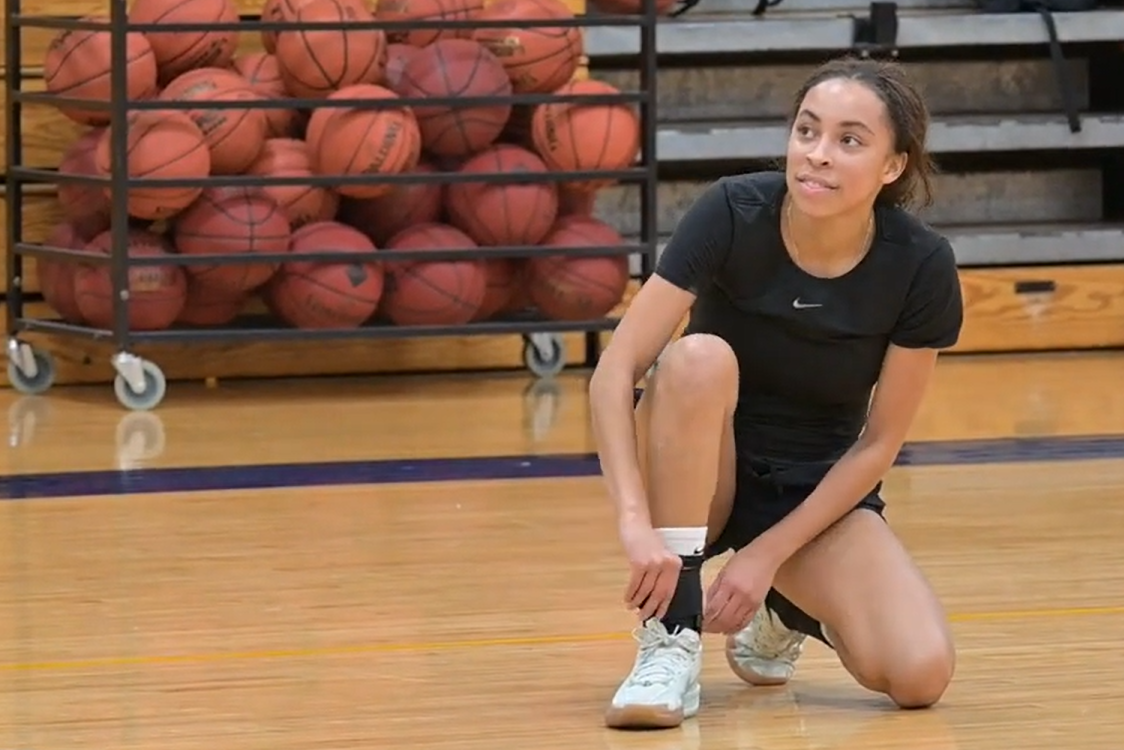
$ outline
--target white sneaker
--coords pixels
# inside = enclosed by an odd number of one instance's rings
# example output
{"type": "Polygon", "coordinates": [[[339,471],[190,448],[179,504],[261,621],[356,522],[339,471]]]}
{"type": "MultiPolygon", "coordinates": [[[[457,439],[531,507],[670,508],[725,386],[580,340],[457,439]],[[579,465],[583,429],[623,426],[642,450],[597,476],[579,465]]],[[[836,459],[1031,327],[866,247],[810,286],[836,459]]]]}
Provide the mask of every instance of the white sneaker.
{"type": "Polygon", "coordinates": [[[605,716],[606,726],[613,728],[667,728],[679,726],[685,719],[696,715],[700,705],[701,640],[699,634],[691,630],[683,630],[670,635],[664,625],[653,618],[633,633],[640,646],[632,671],[619,687],[605,716]]]}
{"type": "Polygon", "coordinates": [[[749,625],[743,630],[727,638],[726,645],[727,662],[735,674],[749,684],[760,686],[781,685],[787,683],[794,674],[796,662],[802,652],[806,635],[788,629],[777,615],[762,604],[749,625]]]}

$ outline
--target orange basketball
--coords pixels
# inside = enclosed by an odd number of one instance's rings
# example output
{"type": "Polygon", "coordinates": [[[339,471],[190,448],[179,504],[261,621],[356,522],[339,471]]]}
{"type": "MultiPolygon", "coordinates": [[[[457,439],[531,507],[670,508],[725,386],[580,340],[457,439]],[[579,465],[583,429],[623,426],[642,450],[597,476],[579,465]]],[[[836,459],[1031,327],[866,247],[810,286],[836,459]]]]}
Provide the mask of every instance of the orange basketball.
{"type": "MultiPolygon", "coordinates": [[[[261,11],[262,20],[292,22],[297,20],[299,9],[313,0],[266,0],[261,11]]],[[[278,31],[263,31],[261,33],[262,44],[266,52],[275,53],[278,31]]],[[[344,0],[345,4],[353,4],[361,11],[369,11],[368,4],[363,0],[344,0]]]]}
{"type": "MultiPolygon", "coordinates": [[[[336,30],[300,30],[279,32],[277,39],[276,54],[282,79],[289,94],[299,98],[321,98],[348,85],[377,82],[382,79],[386,61],[386,34],[380,29],[345,29],[336,30]]],[[[303,22],[355,21],[373,21],[371,13],[359,4],[342,0],[311,0],[300,6],[294,19],[303,22]]]]}
{"type": "MultiPolygon", "coordinates": [[[[558,190],[555,182],[514,183],[478,182],[455,182],[448,186],[447,205],[450,223],[465,232],[478,244],[487,246],[536,245],[547,235],[556,219],[558,208],[558,190]]],[[[527,150],[511,144],[497,144],[470,158],[460,168],[459,173],[547,173],[547,168],[539,157],[527,150]]]]}
{"type": "Polygon", "coordinates": [[[571,80],[580,62],[585,48],[579,27],[547,27],[519,28],[518,22],[528,20],[541,20],[549,18],[572,19],[575,14],[560,0],[497,0],[486,7],[477,17],[483,20],[512,22],[512,26],[504,28],[480,28],[475,31],[473,37],[495,55],[504,66],[517,93],[550,93],[571,80]]]}
{"type": "MultiPolygon", "coordinates": [[[[265,99],[284,99],[288,94],[281,76],[279,63],[274,55],[263,52],[255,52],[236,56],[231,65],[249,84],[253,92],[265,99]]],[[[290,137],[296,132],[297,114],[296,109],[266,109],[260,110],[267,123],[267,138],[279,137],[284,138],[290,137]]]]}
{"type": "Polygon", "coordinates": [[[291,248],[295,260],[284,264],[268,287],[269,307],[285,322],[299,328],[356,328],[375,314],[384,289],[384,269],[376,259],[357,259],[353,262],[339,261],[302,261],[295,259],[302,252],[340,252],[373,253],[376,249],[373,243],[357,230],[336,222],[319,222],[307,225],[294,233],[291,248]]]}
{"type": "Polygon", "coordinates": [[[219,326],[228,324],[238,317],[247,304],[250,294],[221,289],[201,284],[196,278],[188,276],[185,304],[175,322],[195,326],[219,326]]]}
{"type": "MultiPolygon", "coordinates": [[[[65,30],[55,36],[48,47],[44,62],[44,73],[47,92],[57,95],[95,101],[108,102],[111,98],[111,43],[112,35],[110,31],[65,30]]],[[[126,36],[126,92],[129,100],[149,99],[157,90],[157,63],[153,50],[147,38],[139,32],[128,32],[126,36]]],[[[58,108],[67,117],[81,124],[104,125],[109,124],[111,114],[108,110],[96,111],[64,106],[58,108]]],[[[108,16],[86,16],[82,20],[108,22],[108,16]]]]}
{"type": "MultiPolygon", "coordinates": [[[[310,121],[310,160],[314,173],[326,176],[350,176],[394,174],[413,169],[421,155],[421,138],[417,122],[409,107],[398,107],[371,109],[349,108],[324,108],[319,111],[328,113],[314,129],[310,121]]],[[[335,191],[344,196],[359,198],[371,198],[388,193],[391,185],[377,184],[340,184],[335,186],[335,191]]],[[[348,97],[363,98],[370,100],[396,100],[399,96],[384,87],[371,85],[358,85],[347,88],[348,97]]]]}
{"type": "MultiPolygon", "coordinates": [[[[379,21],[398,22],[415,20],[426,21],[463,21],[470,20],[480,11],[484,4],[484,0],[378,0],[375,15],[379,21]]],[[[431,29],[395,30],[388,33],[389,42],[403,43],[422,48],[439,40],[458,38],[469,38],[472,32],[471,28],[455,29],[431,29]]]]}
{"type": "MultiPolygon", "coordinates": [[[[210,172],[210,154],[203,132],[188,115],[178,111],[148,110],[129,114],[127,138],[127,163],[130,177],[160,179],[192,179],[208,177],[210,172]]],[[[139,186],[131,189],[127,198],[129,214],[137,218],[156,220],[168,218],[192,203],[203,192],[201,187],[155,187],[139,186]]],[[[107,128],[97,145],[95,157],[99,173],[111,174],[111,128],[107,128]]],[[[106,186],[107,195],[112,188],[106,186]]]]}
{"type": "MultiPolygon", "coordinates": [[[[633,107],[623,104],[552,103],[536,106],[532,121],[532,136],[536,149],[550,168],[559,171],[610,170],[627,169],[635,163],[640,151],[640,121],[633,107]]],[[[620,94],[619,90],[604,82],[593,80],[583,80],[565,84],[556,91],[560,95],[620,94]]],[[[612,180],[581,181],[585,190],[611,184],[612,180]]]]}
{"type": "MultiPolygon", "coordinates": [[[[175,250],[185,255],[284,253],[288,251],[292,234],[287,217],[275,201],[259,188],[243,187],[222,187],[206,189],[199,199],[176,219],[173,228],[175,250]]],[[[249,292],[263,285],[274,273],[278,264],[274,262],[255,262],[242,264],[227,264],[210,266],[194,265],[185,266],[187,273],[203,285],[239,293],[249,292]]]]}
{"type": "MultiPolygon", "coordinates": [[[[394,235],[415,224],[439,221],[443,213],[445,188],[440,182],[424,182],[392,186],[384,195],[371,199],[348,199],[341,204],[340,215],[341,220],[358,229],[380,245],[385,245],[394,235]]],[[[427,162],[420,162],[409,172],[416,173],[436,173],[436,169],[427,162]]]]}
{"type": "MultiPolygon", "coordinates": [[[[111,206],[109,198],[103,186],[60,182],[57,189],[58,203],[64,215],[84,240],[88,240],[110,227],[111,206]]],[[[58,167],[59,173],[92,176],[100,175],[96,160],[96,150],[105,128],[95,128],[84,133],[67,148],[58,167]]]]}
{"type": "MultiPolygon", "coordinates": [[[[131,266],[128,270],[128,293],[127,308],[128,326],[130,330],[161,330],[173,325],[184,305],[186,298],[186,275],[181,267],[170,265],[131,266]]],[[[75,268],[75,299],[83,318],[93,327],[112,329],[114,319],[113,308],[114,293],[109,265],[105,264],[96,266],[83,264],[75,268]]],[[[146,230],[129,228],[127,253],[132,257],[169,257],[174,251],[161,236],[146,230]]],[[[86,246],[88,250],[109,254],[112,247],[111,231],[99,235],[86,246]]]]}
{"type": "MultiPolygon", "coordinates": [[[[292,228],[296,229],[308,223],[329,220],[335,216],[338,205],[338,197],[326,187],[309,185],[264,185],[261,189],[278,203],[286,215],[292,228]]],[[[268,177],[312,177],[307,143],[301,140],[286,138],[273,138],[266,141],[260,154],[247,170],[247,174],[268,177]]]]}
{"type": "MultiPolygon", "coordinates": [[[[629,263],[627,255],[584,257],[560,255],[531,257],[527,262],[529,296],[536,307],[547,317],[556,320],[591,320],[605,316],[622,300],[629,278],[629,263]]],[[[596,219],[576,215],[561,218],[542,245],[564,248],[624,245],[624,241],[614,228],[596,219]]]]}
{"type": "MultiPolygon", "coordinates": [[[[445,39],[422,49],[408,60],[402,72],[400,89],[404,97],[455,97],[510,96],[514,89],[501,62],[479,43],[465,39],[445,39]]],[[[425,149],[437,156],[466,156],[481,150],[492,144],[503,130],[511,113],[511,104],[500,104],[471,106],[455,105],[427,105],[414,107],[425,149]]]]}
{"type": "MultiPolygon", "coordinates": [[[[146,36],[155,54],[159,81],[161,85],[192,69],[204,67],[224,67],[230,63],[238,45],[238,31],[207,30],[203,31],[145,32],[146,36]]],[[[134,0],[128,15],[131,24],[171,23],[237,23],[240,19],[233,0],[134,0]]]]}
{"type": "MultiPolygon", "coordinates": [[[[384,315],[397,325],[457,325],[471,322],[484,300],[487,282],[483,262],[477,259],[429,261],[418,259],[387,262],[389,281],[381,309],[384,315]]],[[[468,236],[451,226],[438,223],[413,225],[391,239],[385,249],[402,251],[471,250],[477,246],[468,236]]]]}
{"type": "MultiPolygon", "coordinates": [[[[75,297],[75,270],[78,262],[64,259],[53,259],[43,257],[34,259],[41,290],[44,299],[51,308],[58,312],[62,320],[74,323],[82,323],[83,319],[75,297]]],[[[87,243],[74,225],[68,222],[62,222],[54,227],[43,243],[45,246],[73,250],[84,250],[87,243]]]]}
{"type": "MultiPolygon", "coordinates": [[[[212,174],[241,174],[257,156],[267,135],[268,122],[263,109],[199,109],[186,111],[203,133],[210,152],[212,174]]],[[[170,82],[160,95],[160,99],[166,101],[253,101],[260,98],[244,78],[231,70],[218,68],[202,68],[187,72],[170,82]]]]}
{"type": "MultiPolygon", "coordinates": [[[[339,113],[345,111],[345,108],[325,105],[314,109],[308,114],[306,124],[304,128],[304,139],[309,147],[310,160],[314,158],[313,154],[321,140],[324,127],[327,121],[339,113]]],[[[373,94],[376,99],[389,99],[383,93],[387,90],[382,87],[372,84],[355,84],[331,93],[326,98],[327,102],[340,99],[362,99],[373,94]]]]}

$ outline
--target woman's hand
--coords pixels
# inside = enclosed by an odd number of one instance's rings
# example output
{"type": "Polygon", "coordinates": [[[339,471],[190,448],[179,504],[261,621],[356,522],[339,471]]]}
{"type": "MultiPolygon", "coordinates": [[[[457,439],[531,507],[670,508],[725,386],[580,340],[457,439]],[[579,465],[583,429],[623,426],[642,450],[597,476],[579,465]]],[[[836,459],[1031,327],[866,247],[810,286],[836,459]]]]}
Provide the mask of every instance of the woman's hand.
{"type": "Polygon", "coordinates": [[[630,567],[630,576],[623,599],[630,609],[638,610],[641,622],[653,617],[662,618],[666,613],[677,585],[682,562],[679,556],[668,550],[661,535],[649,524],[635,522],[622,526],[620,536],[630,567]]]}
{"type": "Polygon", "coordinates": [[[703,631],[730,635],[740,631],[748,625],[770,589],[779,565],[773,559],[751,543],[734,554],[719,573],[706,593],[703,620],[703,631]]]}

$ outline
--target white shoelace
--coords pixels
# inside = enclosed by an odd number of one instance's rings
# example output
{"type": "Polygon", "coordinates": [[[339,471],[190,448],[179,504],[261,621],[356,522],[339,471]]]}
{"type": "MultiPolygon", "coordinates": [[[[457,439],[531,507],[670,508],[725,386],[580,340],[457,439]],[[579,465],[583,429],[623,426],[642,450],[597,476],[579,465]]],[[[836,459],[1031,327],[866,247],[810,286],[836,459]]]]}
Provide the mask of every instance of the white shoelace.
{"type": "Polygon", "coordinates": [[[640,644],[640,656],[637,667],[633,674],[633,681],[644,685],[663,684],[674,678],[679,670],[689,663],[694,653],[681,640],[675,636],[647,628],[640,628],[633,635],[640,644]]]}
{"type": "Polygon", "coordinates": [[[763,617],[769,621],[765,627],[754,627],[753,632],[753,638],[750,647],[761,656],[792,659],[798,655],[798,650],[804,639],[803,635],[790,630],[782,624],[777,622],[773,613],[767,611],[763,617]]]}

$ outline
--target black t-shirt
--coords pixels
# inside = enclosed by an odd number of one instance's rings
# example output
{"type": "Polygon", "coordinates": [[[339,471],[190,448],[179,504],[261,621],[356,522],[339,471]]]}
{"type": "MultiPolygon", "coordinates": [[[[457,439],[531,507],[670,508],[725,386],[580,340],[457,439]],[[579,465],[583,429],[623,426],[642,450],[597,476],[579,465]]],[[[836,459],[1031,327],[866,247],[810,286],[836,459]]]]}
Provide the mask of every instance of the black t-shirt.
{"type": "Polygon", "coordinates": [[[725,178],[711,185],[683,217],[654,271],[672,284],[697,294],[686,333],[713,333],[728,342],[738,358],[741,390],[734,425],[740,454],[780,460],[813,461],[835,460],[853,444],[865,423],[870,397],[889,346],[944,348],[957,342],[964,315],[955,255],[948,240],[901,208],[877,207],[875,236],[869,252],[854,269],[835,279],[818,278],[801,270],[788,255],[780,231],[781,206],[786,189],[783,173],[761,172],[725,178]]]}

